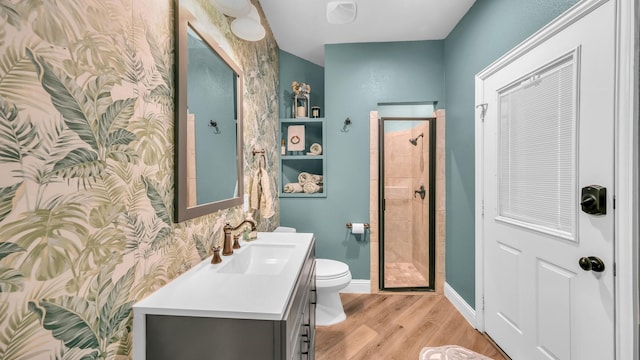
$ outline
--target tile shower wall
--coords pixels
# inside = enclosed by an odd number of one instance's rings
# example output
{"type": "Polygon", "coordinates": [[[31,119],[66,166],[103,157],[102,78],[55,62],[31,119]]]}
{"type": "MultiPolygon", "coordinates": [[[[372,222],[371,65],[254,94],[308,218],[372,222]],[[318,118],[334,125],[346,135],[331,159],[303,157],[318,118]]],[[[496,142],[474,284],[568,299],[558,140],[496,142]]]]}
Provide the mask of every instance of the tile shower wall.
{"type": "MultiPolygon", "coordinates": [[[[209,247],[221,239],[220,229],[226,221],[237,222],[242,217],[241,208],[234,208],[178,224],[173,224],[174,148],[174,69],[173,0],[44,0],[0,3],[0,229],[0,359],[131,359],[131,305],[206,258],[209,247]]],[[[278,63],[277,46],[268,28],[266,38],[254,44],[237,39],[229,31],[229,20],[204,0],[184,0],[202,22],[210,24],[213,35],[244,69],[245,189],[254,167],[250,151],[254,147],[265,148],[274,193],[278,171],[276,162],[278,63]]],[[[279,215],[260,223],[260,229],[269,230],[279,223],[279,215]]]]}
{"type": "MultiPolygon", "coordinates": [[[[412,215],[413,222],[411,228],[411,239],[413,239],[411,246],[411,262],[425,279],[429,279],[429,242],[427,241],[429,232],[429,201],[429,178],[430,174],[429,161],[429,142],[430,136],[428,122],[424,122],[414,128],[408,138],[417,138],[420,134],[424,134],[417,146],[410,146],[411,150],[411,167],[412,171],[411,175],[412,183],[411,193],[412,215]],[[424,200],[418,201],[420,197],[417,196],[418,200],[413,201],[416,197],[414,190],[419,189],[422,184],[427,190],[427,194],[424,200]]],[[[406,138],[404,142],[409,142],[406,138]]]]}
{"type": "Polygon", "coordinates": [[[429,150],[428,142],[429,136],[428,123],[424,122],[413,128],[385,133],[385,195],[386,199],[385,258],[388,262],[412,263],[420,270],[422,275],[428,278],[426,270],[428,255],[428,245],[413,239],[422,239],[428,232],[428,224],[421,219],[428,219],[428,197],[424,201],[415,201],[414,190],[419,188],[422,183],[428,188],[429,166],[428,168],[429,150]],[[425,135],[420,141],[419,146],[412,146],[408,140],[416,137],[421,133],[425,135]]]}

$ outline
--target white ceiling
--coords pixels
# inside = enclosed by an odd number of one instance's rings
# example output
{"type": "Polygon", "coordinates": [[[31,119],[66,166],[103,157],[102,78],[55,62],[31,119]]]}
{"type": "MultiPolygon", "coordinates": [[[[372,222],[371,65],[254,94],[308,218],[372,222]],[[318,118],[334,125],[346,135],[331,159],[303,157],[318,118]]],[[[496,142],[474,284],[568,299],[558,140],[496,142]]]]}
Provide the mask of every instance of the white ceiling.
{"type": "Polygon", "coordinates": [[[326,4],[331,0],[259,0],[268,22],[280,49],[319,65],[324,65],[324,44],[426,40],[440,40],[446,37],[476,0],[355,0],[357,7],[357,17],[353,23],[337,25],[329,24],[326,19],[326,4]]]}

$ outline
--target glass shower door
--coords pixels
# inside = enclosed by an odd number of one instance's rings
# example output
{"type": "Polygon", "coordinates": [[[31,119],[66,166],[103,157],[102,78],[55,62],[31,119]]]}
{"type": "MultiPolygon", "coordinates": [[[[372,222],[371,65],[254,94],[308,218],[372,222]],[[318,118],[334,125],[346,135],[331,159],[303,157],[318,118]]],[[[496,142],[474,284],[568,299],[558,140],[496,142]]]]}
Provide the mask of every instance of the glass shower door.
{"type": "Polygon", "coordinates": [[[380,281],[379,288],[385,290],[433,290],[435,274],[434,258],[435,244],[435,118],[384,118],[380,120],[380,225],[380,281]]]}

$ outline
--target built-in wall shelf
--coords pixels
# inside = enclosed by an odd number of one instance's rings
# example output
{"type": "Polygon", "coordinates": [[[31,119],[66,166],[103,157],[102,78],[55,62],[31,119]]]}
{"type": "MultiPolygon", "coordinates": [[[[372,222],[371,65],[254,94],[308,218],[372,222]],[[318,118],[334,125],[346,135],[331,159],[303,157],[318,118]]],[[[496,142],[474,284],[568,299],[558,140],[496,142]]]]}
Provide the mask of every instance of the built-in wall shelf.
{"type": "Polygon", "coordinates": [[[279,196],[283,198],[287,197],[310,198],[326,197],[327,192],[326,163],[325,147],[326,141],[326,123],[324,118],[289,118],[285,119],[280,119],[280,138],[285,140],[285,154],[280,156],[280,173],[279,196]],[[315,184],[322,187],[321,191],[311,193],[307,192],[286,192],[284,187],[288,184],[300,184],[298,177],[303,172],[322,176],[322,183],[315,184]],[[289,150],[290,139],[289,126],[304,126],[304,150],[296,151],[289,150]],[[317,155],[311,154],[311,146],[318,143],[322,148],[322,152],[317,155]]]}

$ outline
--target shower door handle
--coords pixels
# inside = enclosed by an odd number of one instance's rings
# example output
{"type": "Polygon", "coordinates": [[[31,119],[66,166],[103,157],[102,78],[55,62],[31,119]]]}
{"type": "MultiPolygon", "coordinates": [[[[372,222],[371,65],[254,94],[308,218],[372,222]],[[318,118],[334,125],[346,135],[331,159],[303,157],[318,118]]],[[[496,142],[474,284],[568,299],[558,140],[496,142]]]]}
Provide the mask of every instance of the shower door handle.
{"type": "Polygon", "coordinates": [[[419,189],[414,191],[414,199],[416,196],[416,194],[419,194],[422,200],[424,200],[426,192],[424,185],[421,185],[419,189]]]}

